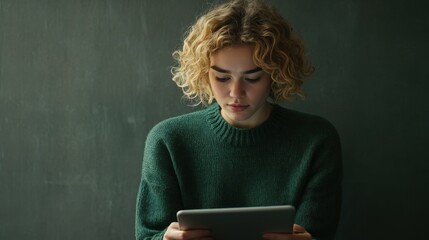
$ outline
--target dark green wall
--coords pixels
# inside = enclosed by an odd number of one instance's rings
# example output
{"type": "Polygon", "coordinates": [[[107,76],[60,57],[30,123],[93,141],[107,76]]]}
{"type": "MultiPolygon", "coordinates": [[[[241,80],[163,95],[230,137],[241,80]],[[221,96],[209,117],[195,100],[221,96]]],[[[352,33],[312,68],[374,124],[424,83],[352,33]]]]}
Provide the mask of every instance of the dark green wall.
{"type": "MultiPolygon", "coordinates": [[[[138,186],[145,137],[150,128],[160,120],[193,110],[181,100],[181,92],[170,79],[169,67],[173,64],[171,53],[179,45],[186,27],[206,5],[205,1],[93,0],[0,0],[0,239],[38,239],[42,240],[93,239],[133,239],[135,198],[138,186]]],[[[273,4],[287,17],[304,39],[317,70],[315,74],[306,84],[307,100],[283,105],[293,108],[322,115],[335,123],[341,136],[344,152],[344,195],[343,212],[338,234],[339,239],[428,239],[426,225],[429,214],[428,164],[429,107],[427,94],[429,89],[428,46],[429,18],[426,13],[429,3],[425,0],[408,1],[390,0],[273,1],[273,4]]]]}

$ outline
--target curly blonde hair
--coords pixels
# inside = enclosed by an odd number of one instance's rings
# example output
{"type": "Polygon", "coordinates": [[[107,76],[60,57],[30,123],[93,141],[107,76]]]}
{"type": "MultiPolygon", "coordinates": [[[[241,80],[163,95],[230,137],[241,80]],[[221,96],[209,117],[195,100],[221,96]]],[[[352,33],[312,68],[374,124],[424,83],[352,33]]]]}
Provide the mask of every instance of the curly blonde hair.
{"type": "Polygon", "coordinates": [[[226,3],[216,6],[200,17],[189,29],[183,43],[183,48],[174,52],[173,57],[178,61],[178,66],[172,68],[173,80],[183,91],[185,97],[196,102],[195,105],[204,104],[211,104],[214,98],[209,81],[210,56],[218,50],[227,46],[241,44],[246,44],[254,47],[253,60],[257,66],[261,68],[270,75],[272,80],[270,96],[274,101],[296,99],[297,96],[304,96],[301,86],[304,78],[308,76],[313,72],[314,68],[306,57],[303,43],[296,35],[292,33],[292,29],[285,19],[270,6],[259,0],[232,0],[226,3]]]}

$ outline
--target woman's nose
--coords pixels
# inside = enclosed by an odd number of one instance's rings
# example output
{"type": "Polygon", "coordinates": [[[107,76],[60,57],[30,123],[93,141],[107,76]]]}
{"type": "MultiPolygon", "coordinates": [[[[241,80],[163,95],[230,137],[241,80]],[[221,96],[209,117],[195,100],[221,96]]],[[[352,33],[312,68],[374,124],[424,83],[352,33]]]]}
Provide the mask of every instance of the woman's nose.
{"type": "Polygon", "coordinates": [[[245,92],[243,84],[241,80],[242,79],[234,79],[236,80],[232,81],[230,92],[230,96],[234,98],[240,98],[244,96],[245,94],[245,92]]]}

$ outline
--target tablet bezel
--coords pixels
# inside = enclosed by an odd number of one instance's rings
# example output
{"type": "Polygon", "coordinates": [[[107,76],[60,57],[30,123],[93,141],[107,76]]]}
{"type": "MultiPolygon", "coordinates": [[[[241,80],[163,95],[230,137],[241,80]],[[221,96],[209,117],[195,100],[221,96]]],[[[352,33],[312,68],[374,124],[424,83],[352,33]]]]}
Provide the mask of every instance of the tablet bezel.
{"type": "Polygon", "coordinates": [[[204,229],[209,229],[212,233],[212,237],[219,239],[262,239],[262,235],[267,232],[271,232],[292,233],[295,215],[295,208],[291,205],[282,205],[278,206],[267,206],[247,207],[225,208],[199,209],[181,210],[177,212],[177,219],[181,230],[204,229]]]}

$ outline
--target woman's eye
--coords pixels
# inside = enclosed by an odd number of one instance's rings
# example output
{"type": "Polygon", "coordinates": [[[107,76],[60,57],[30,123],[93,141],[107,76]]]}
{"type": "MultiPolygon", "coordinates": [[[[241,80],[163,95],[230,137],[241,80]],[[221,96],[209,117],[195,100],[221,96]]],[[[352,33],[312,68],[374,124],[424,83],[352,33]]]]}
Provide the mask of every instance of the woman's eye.
{"type": "Polygon", "coordinates": [[[225,82],[225,81],[229,80],[229,77],[216,77],[216,80],[221,82],[225,82]]]}
{"type": "Polygon", "coordinates": [[[259,81],[260,79],[260,77],[256,78],[245,78],[245,80],[251,83],[255,83],[259,81]]]}

